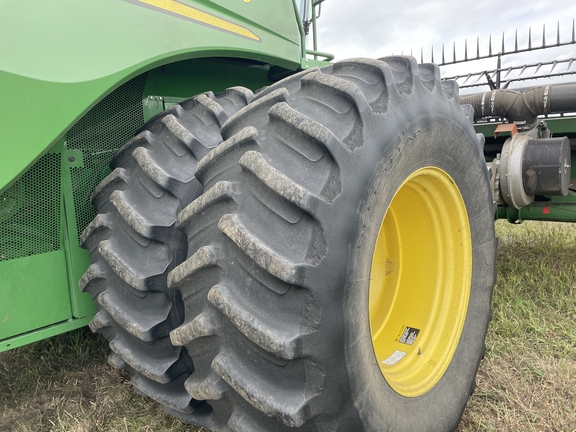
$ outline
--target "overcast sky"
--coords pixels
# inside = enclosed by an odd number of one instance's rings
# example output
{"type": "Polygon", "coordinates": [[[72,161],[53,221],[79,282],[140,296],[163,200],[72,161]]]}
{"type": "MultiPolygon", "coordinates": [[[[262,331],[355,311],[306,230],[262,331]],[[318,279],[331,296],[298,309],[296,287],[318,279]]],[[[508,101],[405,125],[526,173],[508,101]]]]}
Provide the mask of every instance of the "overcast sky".
{"type": "MultiPolygon", "coordinates": [[[[487,54],[489,38],[492,34],[492,53],[501,51],[503,31],[505,35],[506,50],[514,48],[514,33],[518,30],[518,44],[520,49],[528,47],[528,28],[532,28],[532,46],[540,46],[542,42],[543,25],[546,26],[547,44],[556,43],[557,22],[560,22],[561,41],[572,40],[572,22],[576,15],[576,0],[528,0],[522,1],[500,0],[407,0],[403,1],[355,0],[326,0],[322,6],[321,16],[318,22],[318,50],[336,54],[336,60],[352,57],[369,57],[376,58],[392,54],[410,54],[410,50],[419,61],[424,46],[424,61],[430,61],[431,46],[435,46],[434,60],[438,63],[441,59],[441,46],[445,44],[447,61],[452,59],[453,43],[456,42],[457,57],[464,57],[464,40],[468,39],[468,56],[476,55],[476,38],[480,36],[480,55],[487,54]]],[[[576,44],[550,50],[534,51],[523,55],[503,57],[503,66],[576,58],[576,44]]],[[[496,59],[444,69],[443,76],[460,74],[463,70],[474,72],[496,67],[496,59]]],[[[566,63],[557,69],[576,71],[576,61],[569,70],[566,63]]],[[[541,68],[540,73],[549,72],[549,68],[541,68]]],[[[576,75],[572,75],[569,80],[576,81],[576,75]]]]}

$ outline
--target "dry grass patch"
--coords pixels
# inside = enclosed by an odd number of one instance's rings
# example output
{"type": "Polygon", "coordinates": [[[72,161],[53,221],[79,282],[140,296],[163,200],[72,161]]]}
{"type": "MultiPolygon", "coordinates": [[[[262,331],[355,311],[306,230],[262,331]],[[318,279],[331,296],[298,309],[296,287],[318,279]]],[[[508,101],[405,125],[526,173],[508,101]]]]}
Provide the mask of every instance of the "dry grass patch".
{"type": "Polygon", "coordinates": [[[135,393],[130,383],[128,374],[114,369],[105,362],[109,351],[106,341],[85,328],[0,354],[0,431],[37,432],[47,431],[54,432],[86,432],[99,431],[200,432],[203,428],[196,428],[178,420],[163,412],[156,403],[135,393]]]}
{"type": "MultiPolygon", "coordinates": [[[[460,432],[485,431],[512,432],[536,431],[576,432],[576,225],[528,222],[519,226],[497,221],[497,234],[500,240],[497,259],[498,283],[494,295],[494,316],[487,340],[487,353],[479,371],[477,388],[470,401],[459,428],[460,432]]],[[[127,375],[108,366],[105,361],[109,351],[105,340],[83,329],[0,354],[0,431],[53,432],[73,431],[78,432],[104,431],[209,432],[177,420],[161,411],[157,404],[136,394],[129,383],[127,375]]]]}
{"type": "Polygon", "coordinates": [[[498,284],[495,289],[493,302],[494,316],[487,339],[487,354],[480,367],[476,392],[470,400],[459,431],[576,431],[576,224],[528,222],[520,225],[512,225],[500,220],[496,225],[499,242],[497,261],[498,284]]]}

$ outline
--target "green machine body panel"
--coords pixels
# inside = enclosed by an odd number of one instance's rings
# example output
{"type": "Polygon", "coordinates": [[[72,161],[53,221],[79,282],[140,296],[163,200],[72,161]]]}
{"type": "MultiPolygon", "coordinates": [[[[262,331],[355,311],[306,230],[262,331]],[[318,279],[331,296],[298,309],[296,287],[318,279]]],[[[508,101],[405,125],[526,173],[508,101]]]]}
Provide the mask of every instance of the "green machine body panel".
{"type": "Polygon", "coordinates": [[[240,0],[189,1],[161,0],[103,0],[96,2],[79,2],[71,0],[40,2],[29,0],[11,0],[0,3],[0,93],[11,104],[0,104],[0,116],[2,123],[2,157],[0,161],[0,192],[66,131],[68,127],[102,97],[120,84],[141,73],[161,65],[192,58],[230,57],[277,65],[293,70],[301,65],[300,36],[294,6],[290,1],[276,2],[254,0],[248,3],[240,0]]]}
{"type": "Polygon", "coordinates": [[[0,92],[5,100],[0,106],[0,352],[86,325],[95,311],[90,295],[79,290],[78,281],[89,265],[88,253],[79,246],[80,234],[96,214],[90,204],[90,193],[110,171],[108,165],[115,152],[151,117],[183,99],[205,91],[221,91],[230,86],[241,85],[255,90],[271,83],[273,79],[322,62],[305,59],[304,37],[296,4],[292,1],[272,2],[261,0],[101,0],[97,2],[10,0],[0,3],[0,92]]]}
{"type": "Polygon", "coordinates": [[[12,260],[2,263],[2,303],[0,307],[2,319],[2,331],[7,334],[16,335],[21,334],[56,323],[65,321],[72,316],[70,298],[67,290],[61,287],[68,287],[68,279],[66,271],[66,258],[62,249],[53,252],[12,260]],[[44,281],[40,289],[26,289],[38,284],[39,279],[44,281]],[[29,295],[23,295],[23,291],[27,291],[29,295]],[[26,317],[25,321],[19,317],[26,317]]]}

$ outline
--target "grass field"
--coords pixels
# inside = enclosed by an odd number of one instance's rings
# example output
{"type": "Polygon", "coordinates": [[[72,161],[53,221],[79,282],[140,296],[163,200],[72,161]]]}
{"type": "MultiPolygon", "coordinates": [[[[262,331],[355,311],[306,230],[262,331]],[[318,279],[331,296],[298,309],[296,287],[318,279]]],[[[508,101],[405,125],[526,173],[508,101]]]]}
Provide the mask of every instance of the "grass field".
{"type": "MultiPolygon", "coordinates": [[[[464,415],[459,431],[555,431],[576,432],[576,225],[528,222],[514,226],[500,220],[497,224],[497,234],[500,240],[497,259],[498,281],[494,296],[494,316],[487,341],[487,352],[480,369],[475,392],[464,415]]],[[[109,431],[199,432],[208,430],[187,425],[163,413],[156,404],[137,395],[130,387],[127,375],[108,366],[105,361],[108,351],[106,341],[84,329],[0,354],[0,431],[60,432],[109,431]]]]}

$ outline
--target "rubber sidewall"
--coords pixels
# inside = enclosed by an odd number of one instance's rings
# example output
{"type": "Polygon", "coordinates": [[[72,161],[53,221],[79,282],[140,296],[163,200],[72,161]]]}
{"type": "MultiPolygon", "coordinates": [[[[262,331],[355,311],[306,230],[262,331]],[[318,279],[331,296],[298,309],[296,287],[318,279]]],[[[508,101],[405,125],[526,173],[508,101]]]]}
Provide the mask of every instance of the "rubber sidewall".
{"type": "MultiPolygon", "coordinates": [[[[402,151],[387,151],[398,156],[394,159],[383,157],[377,165],[371,183],[365,187],[366,195],[360,209],[355,239],[352,243],[344,303],[345,327],[345,354],[353,401],[366,431],[401,430],[450,430],[456,428],[473,387],[478,365],[484,351],[484,342],[490,315],[491,294],[494,281],[493,270],[494,240],[492,208],[485,169],[481,167],[470,134],[452,120],[440,114],[401,127],[406,132],[394,143],[383,141],[382,148],[396,147],[402,151]],[[372,257],[380,226],[395,193],[409,175],[420,168],[432,166],[442,169],[454,180],[463,198],[470,223],[473,258],[469,306],[461,337],[452,360],[444,374],[432,389],[420,396],[411,398],[404,397],[395,392],[383,378],[374,353],[370,331],[368,302],[372,257]],[[429,425],[430,419],[436,419],[435,424],[429,425]]],[[[388,136],[398,136],[391,132],[388,136]]]]}

